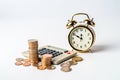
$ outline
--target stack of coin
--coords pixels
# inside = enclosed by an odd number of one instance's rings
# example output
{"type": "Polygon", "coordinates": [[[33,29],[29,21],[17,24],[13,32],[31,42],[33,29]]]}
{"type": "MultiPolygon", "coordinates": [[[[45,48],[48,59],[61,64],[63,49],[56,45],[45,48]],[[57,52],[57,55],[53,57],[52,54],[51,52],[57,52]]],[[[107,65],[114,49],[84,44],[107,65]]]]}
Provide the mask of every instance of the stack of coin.
{"type": "Polygon", "coordinates": [[[69,72],[73,69],[70,68],[72,64],[71,65],[71,61],[68,61],[68,62],[61,64],[61,71],[65,72],[69,72]]]}
{"type": "Polygon", "coordinates": [[[38,41],[35,39],[30,39],[29,41],[28,39],[29,49],[29,56],[30,62],[31,62],[33,66],[37,66],[38,62],[38,41]]]}
{"type": "Polygon", "coordinates": [[[41,63],[40,67],[38,64],[37,68],[40,70],[46,70],[44,69],[54,70],[55,68],[55,66],[52,66],[51,63],[52,58],[52,54],[46,54],[42,55],[41,63]]]}
{"type": "Polygon", "coordinates": [[[42,58],[41,62],[42,66],[47,66],[45,67],[51,66],[52,54],[44,54],[43,56],[42,54],[42,58]]]}

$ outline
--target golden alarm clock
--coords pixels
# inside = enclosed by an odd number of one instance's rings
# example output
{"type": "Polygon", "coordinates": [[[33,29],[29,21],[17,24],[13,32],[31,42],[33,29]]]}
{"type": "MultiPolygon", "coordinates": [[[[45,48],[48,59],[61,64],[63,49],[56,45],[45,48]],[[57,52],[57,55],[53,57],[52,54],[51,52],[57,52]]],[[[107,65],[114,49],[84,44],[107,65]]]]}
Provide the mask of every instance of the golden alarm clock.
{"type": "Polygon", "coordinates": [[[78,51],[83,52],[89,51],[93,45],[95,41],[95,30],[94,32],[93,27],[95,24],[93,21],[93,17],[91,20],[88,15],[89,14],[83,13],[78,13],[73,15],[71,20],[68,20],[68,22],[66,26],[67,28],[68,29],[72,27],[73,27],[70,32],[68,36],[68,41],[70,45],[73,49],[74,50],[78,51]],[[77,15],[83,15],[87,17],[87,18],[82,21],[78,22],[79,21],[74,20],[74,16],[76,16],[77,15]]]}

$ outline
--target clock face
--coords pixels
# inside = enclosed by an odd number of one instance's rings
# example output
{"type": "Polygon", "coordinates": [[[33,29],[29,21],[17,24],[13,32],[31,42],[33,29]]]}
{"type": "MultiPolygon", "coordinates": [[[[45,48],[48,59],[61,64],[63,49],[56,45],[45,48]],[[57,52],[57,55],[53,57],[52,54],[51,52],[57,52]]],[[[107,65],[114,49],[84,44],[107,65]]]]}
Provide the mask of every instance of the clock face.
{"type": "Polygon", "coordinates": [[[94,37],[91,31],[91,30],[86,27],[82,26],[78,26],[80,27],[76,27],[72,29],[68,37],[69,42],[72,48],[79,51],[85,51],[89,49],[92,45],[94,40],[94,37]]]}

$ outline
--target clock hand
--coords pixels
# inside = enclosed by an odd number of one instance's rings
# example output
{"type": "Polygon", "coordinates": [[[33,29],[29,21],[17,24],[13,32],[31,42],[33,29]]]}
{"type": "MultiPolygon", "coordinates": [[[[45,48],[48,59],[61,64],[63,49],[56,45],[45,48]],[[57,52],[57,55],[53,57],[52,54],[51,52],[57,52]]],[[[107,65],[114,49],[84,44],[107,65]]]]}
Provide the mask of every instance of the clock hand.
{"type": "Polygon", "coordinates": [[[84,35],[80,34],[81,37],[84,35]]]}
{"type": "Polygon", "coordinates": [[[80,37],[80,41],[84,40],[82,39],[84,38],[80,37]]]}
{"type": "Polygon", "coordinates": [[[83,40],[82,36],[80,39],[83,40]]]}
{"type": "Polygon", "coordinates": [[[83,40],[82,36],[84,35],[80,34],[80,41],[83,40]]]}
{"type": "Polygon", "coordinates": [[[81,38],[79,36],[74,33],[73,34],[73,35],[79,38],[81,38]]]}
{"type": "Polygon", "coordinates": [[[83,35],[82,34],[79,36],[74,33],[72,34],[81,40],[80,41],[84,40],[83,39],[82,37],[83,35]]]}

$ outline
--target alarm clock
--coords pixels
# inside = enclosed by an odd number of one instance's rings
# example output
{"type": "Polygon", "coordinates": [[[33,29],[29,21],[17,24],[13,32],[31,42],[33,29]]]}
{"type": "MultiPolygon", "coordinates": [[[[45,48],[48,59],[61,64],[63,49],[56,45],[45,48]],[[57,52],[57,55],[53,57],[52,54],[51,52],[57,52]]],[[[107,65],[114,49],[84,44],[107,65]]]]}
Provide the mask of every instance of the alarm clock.
{"type": "Polygon", "coordinates": [[[72,27],[71,31],[69,33],[68,37],[68,41],[70,45],[73,49],[74,50],[78,51],[83,52],[89,51],[93,45],[95,41],[95,30],[94,32],[93,27],[95,24],[93,21],[93,17],[91,20],[88,15],[89,14],[83,13],[78,13],[73,15],[71,20],[68,20],[67,26],[66,24],[67,29],[70,29],[72,27]],[[78,21],[74,20],[74,17],[78,15],[80,15],[84,16],[82,15],[87,16],[85,17],[87,18],[82,21],[78,21]]]}

